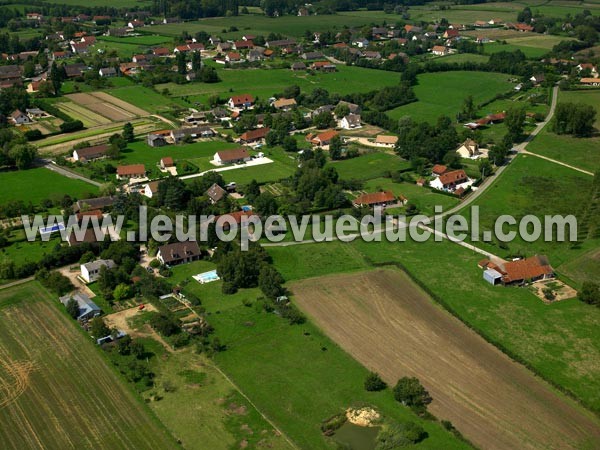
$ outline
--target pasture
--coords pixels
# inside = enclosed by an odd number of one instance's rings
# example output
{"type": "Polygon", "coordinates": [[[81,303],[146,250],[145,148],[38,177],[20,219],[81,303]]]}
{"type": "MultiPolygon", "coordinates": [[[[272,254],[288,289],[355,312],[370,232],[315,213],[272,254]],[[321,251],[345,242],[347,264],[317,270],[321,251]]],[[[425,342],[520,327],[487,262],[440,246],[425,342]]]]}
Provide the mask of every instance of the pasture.
{"type": "Polygon", "coordinates": [[[3,425],[0,429],[0,440],[5,448],[152,448],[177,448],[176,442],[141,401],[125,386],[123,381],[101,356],[95,346],[59,308],[58,301],[37,283],[32,282],[18,287],[0,291],[0,381],[0,418],[3,425]]]}
{"type": "Polygon", "coordinates": [[[595,136],[588,138],[576,138],[569,135],[557,135],[551,131],[551,126],[545,127],[527,147],[529,151],[543,155],[593,172],[600,169],[600,90],[588,90],[584,91],[559,91],[559,103],[564,103],[568,102],[589,104],[595,107],[597,112],[595,125],[596,131],[595,136]]]}
{"type": "MultiPolygon", "coordinates": [[[[546,215],[565,215],[573,214],[578,218],[583,217],[592,188],[592,177],[534,156],[520,155],[512,162],[510,167],[472,204],[479,207],[481,232],[493,229],[496,218],[504,214],[510,214],[518,221],[526,215],[532,214],[541,219],[546,215]]],[[[516,239],[500,248],[496,242],[489,243],[479,242],[478,245],[502,257],[518,254],[543,254],[549,256],[552,266],[560,271],[560,266],[577,257],[587,250],[597,247],[600,243],[597,239],[583,240],[580,245],[574,246],[570,241],[560,242],[555,239],[546,242],[543,237],[533,242],[526,242],[517,234],[516,239]]],[[[581,222],[578,232],[579,239],[583,239],[586,233],[581,222]]],[[[460,212],[466,217],[470,218],[470,207],[460,212]]],[[[508,228],[517,230],[517,226],[508,228]]],[[[567,228],[566,239],[569,236],[567,228]]]]}
{"type": "Polygon", "coordinates": [[[48,198],[52,200],[57,201],[67,194],[73,197],[78,198],[87,197],[89,194],[96,195],[98,191],[97,187],[77,179],[68,178],[45,168],[34,168],[21,171],[0,172],[0,185],[11,188],[0,189],[0,204],[20,200],[26,203],[31,202],[35,205],[39,204],[43,200],[48,198]]]}
{"type": "Polygon", "coordinates": [[[428,409],[437,417],[451,421],[467,438],[480,448],[498,449],[519,447],[546,448],[553,445],[582,447],[600,438],[600,421],[590,416],[571,400],[561,395],[522,366],[514,362],[451,315],[439,308],[402,271],[381,269],[374,271],[315,278],[293,283],[290,287],[298,304],[328,336],[365,366],[377,371],[390,385],[402,376],[417,376],[434,399],[428,409]]]}
{"type": "Polygon", "coordinates": [[[208,98],[212,95],[220,95],[224,100],[228,99],[231,95],[249,93],[256,97],[266,99],[283,91],[287,86],[298,85],[303,92],[310,92],[317,88],[322,88],[341,95],[359,92],[365,92],[386,86],[398,84],[400,80],[399,74],[387,71],[376,71],[359,67],[338,65],[338,71],[334,73],[318,73],[311,76],[305,72],[294,72],[289,69],[229,69],[217,68],[221,82],[209,84],[199,82],[182,85],[171,83],[161,84],[156,86],[157,91],[168,90],[172,98],[185,97],[197,102],[206,103],[208,98]],[[377,76],[377,84],[373,84],[373,76],[377,76]],[[266,78],[269,82],[265,83],[266,78]]]}
{"type": "Polygon", "coordinates": [[[159,113],[169,111],[174,107],[179,108],[183,106],[186,107],[186,104],[177,98],[168,98],[149,88],[138,85],[108,89],[106,92],[110,95],[129,104],[133,104],[142,109],[151,113],[159,113]]]}
{"type": "Polygon", "coordinates": [[[424,73],[418,76],[418,84],[413,88],[419,101],[398,107],[387,112],[391,118],[396,119],[407,116],[416,121],[425,121],[433,123],[441,116],[445,115],[453,119],[460,110],[466,97],[472,95],[476,105],[492,98],[497,94],[508,91],[512,86],[507,75],[495,73],[481,72],[455,71],[457,72],[424,73]]]}

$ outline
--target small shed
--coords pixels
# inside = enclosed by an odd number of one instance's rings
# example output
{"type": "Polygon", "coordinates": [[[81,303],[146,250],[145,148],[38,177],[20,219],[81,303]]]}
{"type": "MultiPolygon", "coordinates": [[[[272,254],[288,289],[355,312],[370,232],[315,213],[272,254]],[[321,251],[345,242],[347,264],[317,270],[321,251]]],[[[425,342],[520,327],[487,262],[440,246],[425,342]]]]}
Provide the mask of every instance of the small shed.
{"type": "Polygon", "coordinates": [[[484,280],[493,285],[495,285],[501,283],[502,278],[502,274],[497,271],[493,269],[488,269],[483,272],[483,276],[484,280]]]}

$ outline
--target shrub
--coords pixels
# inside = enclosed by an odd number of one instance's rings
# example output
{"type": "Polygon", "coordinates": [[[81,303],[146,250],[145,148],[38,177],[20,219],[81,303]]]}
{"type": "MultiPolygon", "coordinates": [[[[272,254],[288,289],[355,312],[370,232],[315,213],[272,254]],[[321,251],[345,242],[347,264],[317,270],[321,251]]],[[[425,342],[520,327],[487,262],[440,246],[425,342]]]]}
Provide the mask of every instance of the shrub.
{"type": "Polygon", "coordinates": [[[423,387],[418,379],[414,377],[402,377],[397,383],[393,390],[395,399],[403,404],[413,408],[422,408],[426,405],[431,402],[431,398],[427,390],[423,387]]]}
{"type": "Polygon", "coordinates": [[[64,133],[68,133],[80,130],[84,128],[84,127],[83,123],[79,120],[72,120],[74,121],[65,122],[60,125],[60,131],[64,133]]]}
{"type": "Polygon", "coordinates": [[[365,380],[364,385],[365,390],[370,391],[380,391],[386,388],[387,384],[383,381],[378,373],[372,372],[371,371],[365,380]]]}
{"type": "Polygon", "coordinates": [[[383,427],[377,436],[377,441],[376,450],[390,450],[414,444],[424,440],[427,436],[426,431],[419,425],[412,422],[408,422],[406,423],[387,425],[383,427]]]}

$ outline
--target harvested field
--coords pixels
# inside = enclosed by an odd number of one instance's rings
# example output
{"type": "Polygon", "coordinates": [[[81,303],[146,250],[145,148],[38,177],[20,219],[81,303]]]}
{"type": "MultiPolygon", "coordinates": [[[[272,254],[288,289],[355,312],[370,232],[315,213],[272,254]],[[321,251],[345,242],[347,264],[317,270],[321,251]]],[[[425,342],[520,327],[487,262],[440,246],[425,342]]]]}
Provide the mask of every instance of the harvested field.
{"type": "Polygon", "coordinates": [[[100,355],[94,345],[59,308],[58,301],[37,283],[32,282],[0,291],[0,424],[0,445],[3,449],[76,448],[80,449],[169,448],[176,448],[175,441],[147,407],[129,391],[116,373],[100,355]]]}
{"type": "Polygon", "coordinates": [[[379,372],[386,381],[393,384],[402,376],[417,376],[433,397],[429,410],[439,418],[449,420],[476,446],[486,449],[527,448],[593,448],[600,440],[600,420],[553,389],[522,366],[516,363],[434,303],[404,273],[394,270],[378,270],[368,272],[329,276],[295,282],[290,286],[299,305],[331,338],[368,368],[379,372]]]}
{"type": "Polygon", "coordinates": [[[126,121],[135,118],[149,115],[147,112],[135,106],[121,100],[117,99],[111,95],[100,92],[95,92],[91,93],[77,93],[66,95],[70,100],[76,104],[79,109],[84,109],[97,114],[109,121],[126,121]]]}

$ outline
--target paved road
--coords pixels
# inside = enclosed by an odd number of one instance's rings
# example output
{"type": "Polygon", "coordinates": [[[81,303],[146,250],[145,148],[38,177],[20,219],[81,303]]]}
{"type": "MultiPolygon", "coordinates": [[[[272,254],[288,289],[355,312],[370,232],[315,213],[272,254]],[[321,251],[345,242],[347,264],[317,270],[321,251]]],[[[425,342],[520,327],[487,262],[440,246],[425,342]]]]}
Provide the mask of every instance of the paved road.
{"type": "Polygon", "coordinates": [[[66,168],[59,166],[55,164],[50,160],[46,159],[42,159],[43,165],[46,168],[52,171],[69,178],[76,179],[80,180],[97,187],[101,187],[102,185],[101,183],[94,181],[66,168]]]}
{"type": "Polygon", "coordinates": [[[183,180],[196,178],[204,175],[210,172],[220,172],[240,169],[257,166],[266,164],[273,163],[273,161],[267,157],[261,157],[263,158],[253,159],[249,161],[244,164],[238,165],[230,165],[221,167],[217,167],[199,173],[188,175],[178,177],[183,180]]]}

